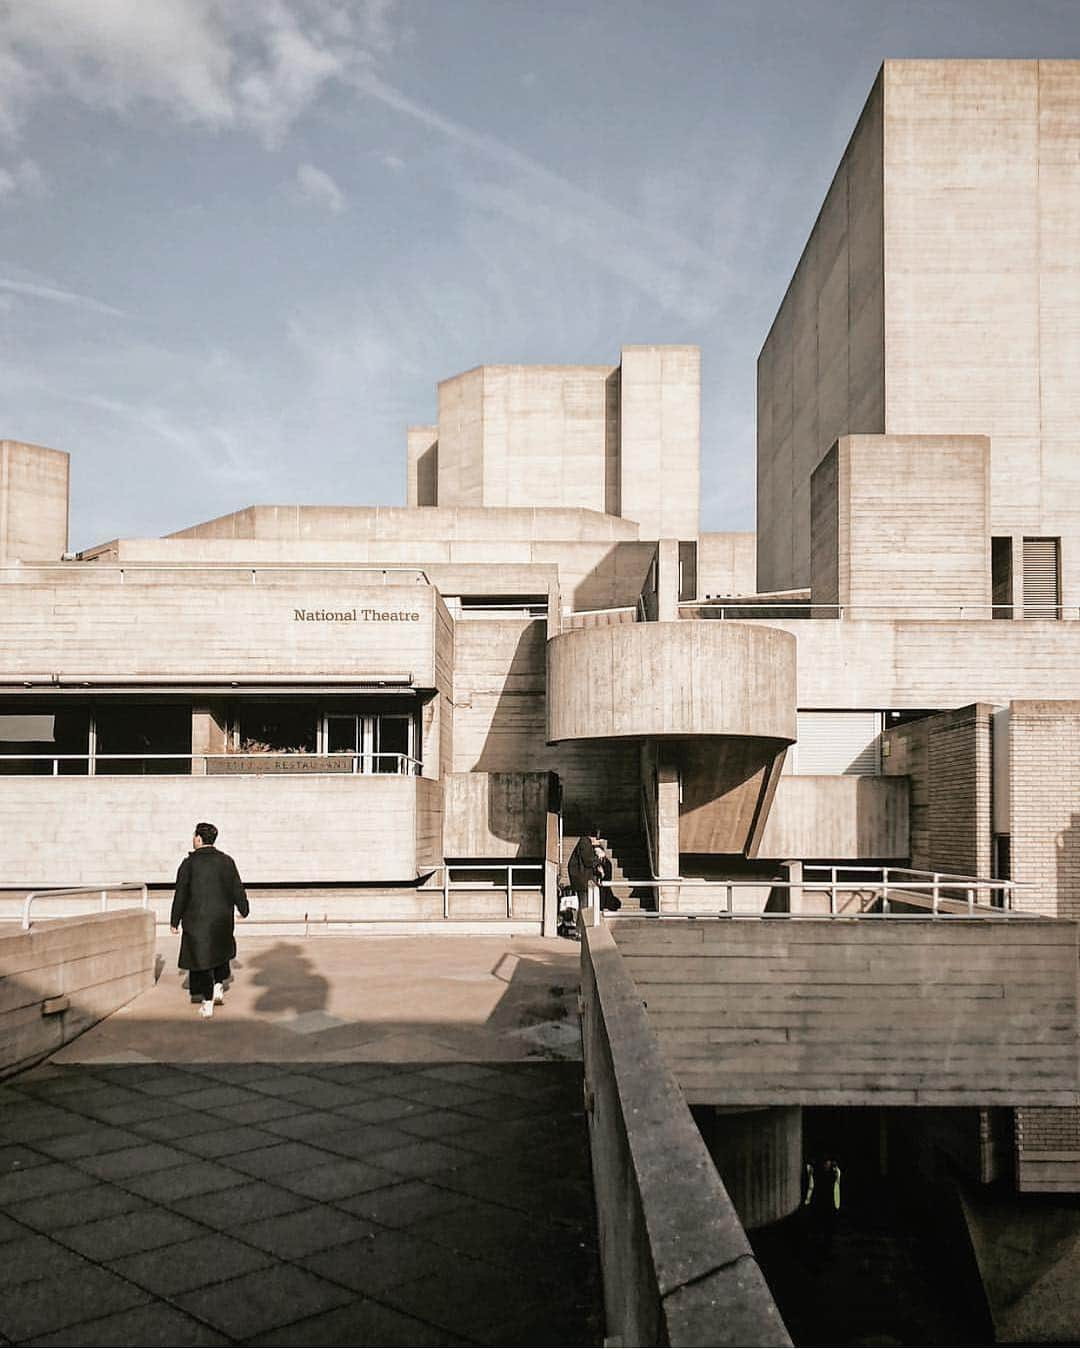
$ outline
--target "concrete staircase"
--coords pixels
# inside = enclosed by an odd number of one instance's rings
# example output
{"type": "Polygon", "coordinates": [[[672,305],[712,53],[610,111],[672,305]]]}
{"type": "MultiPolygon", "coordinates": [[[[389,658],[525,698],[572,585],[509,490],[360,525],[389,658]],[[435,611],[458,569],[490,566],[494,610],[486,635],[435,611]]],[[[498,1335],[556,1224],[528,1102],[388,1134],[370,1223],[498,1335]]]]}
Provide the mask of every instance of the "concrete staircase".
{"type": "Polygon", "coordinates": [[[655,909],[655,890],[642,887],[632,887],[624,883],[628,878],[639,881],[651,877],[651,871],[645,843],[639,832],[628,829],[612,833],[610,837],[602,840],[612,862],[612,893],[622,901],[622,912],[647,912],[655,909]]]}

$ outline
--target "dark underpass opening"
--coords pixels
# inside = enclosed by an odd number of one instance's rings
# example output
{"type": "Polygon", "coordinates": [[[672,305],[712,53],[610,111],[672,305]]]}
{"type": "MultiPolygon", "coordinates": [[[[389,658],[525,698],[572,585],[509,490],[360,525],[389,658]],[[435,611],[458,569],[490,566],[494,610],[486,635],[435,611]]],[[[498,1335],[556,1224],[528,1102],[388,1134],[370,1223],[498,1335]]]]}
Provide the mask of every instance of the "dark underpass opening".
{"type": "Polygon", "coordinates": [[[808,1108],[802,1111],[803,1192],[805,1196],[805,1164],[833,1160],[841,1170],[839,1210],[826,1216],[820,1203],[804,1204],[790,1216],[749,1231],[750,1241],[796,1345],[985,1345],[994,1343],[993,1328],[963,1216],[959,1187],[976,1182],[1004,1141],[989,1135],[985,1112],[961,1109],[808,1108]]]}

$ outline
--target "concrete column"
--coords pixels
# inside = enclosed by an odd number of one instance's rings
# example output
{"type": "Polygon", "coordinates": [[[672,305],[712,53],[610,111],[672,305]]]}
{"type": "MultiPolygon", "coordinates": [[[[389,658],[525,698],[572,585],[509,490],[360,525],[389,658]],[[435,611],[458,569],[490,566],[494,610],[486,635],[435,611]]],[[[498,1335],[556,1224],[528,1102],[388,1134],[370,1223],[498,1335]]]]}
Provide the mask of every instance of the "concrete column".
{"type": "Polygon", "coordinates": [[[545,838],[545,856],[543,880],[542,921],[542,936],[556,936],[558,920],[558,890],[560,863],[559,850],[559,818],[556,811],[549,808],[546,815],[545,838]]]}
{"type": "Polygon", "coordinates": [[[802,1181],[802,1111],[800,1107],[765,1107],[749,1110],[707,1106],[694,1108],[694,1114],[708,1149],[744,1227],[751,1229],[776,1221],[795,1211],[801,1203],[802,1181]]]}
{"type": "Polygon", "coordinates": [[[192,708],[192,758],[191,772],[195,775],[205,775],[207,771],[206,760],[194,756],[225,753],[227,746],[227,716],[224,704],[217,699],[202,703],[195,703],[192,708]]]}
{"type": "MultiPolygon", "coordinates": [[[[678,765],[670,749],[661,742],[657,747],[657,837],[654,841],[657,855],[657,871],[662,878],[679,876],[680,777],[678,765]]],[[[679,892],[677,887],[661,887],[660,894],[661,906],[678,903],[679,892]]]]}
{"type": "Polygon", "coordinates": [[[658,542],[657,551],[657,620],[661,622],[676,621],[679,616],[678,611],[680,584],[680,547],[678,539],[663,539],[658,542]]]}

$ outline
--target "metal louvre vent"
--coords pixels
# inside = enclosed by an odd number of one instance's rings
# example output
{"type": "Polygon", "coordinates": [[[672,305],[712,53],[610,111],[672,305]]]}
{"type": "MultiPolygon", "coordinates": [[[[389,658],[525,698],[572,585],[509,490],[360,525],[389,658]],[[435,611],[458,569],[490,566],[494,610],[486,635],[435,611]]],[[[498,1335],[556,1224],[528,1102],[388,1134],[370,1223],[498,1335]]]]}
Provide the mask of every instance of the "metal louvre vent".
{"type": "Polygon", "coordinates": [[[881,733],[884,715],[879,712],[856,711],[839,712],[798,712],[798,741],[788,758],[793,772],[799,775],[833,775],[850,774],[879,775],[881,771],[881,733]]]}
{"type": "Polygon", "coordinates": [[[1028,618],[1057,618],[1059,614],[1060,596],[1059,573],[1059,538],[1023,538],[1023,617],[1028,618]]]}

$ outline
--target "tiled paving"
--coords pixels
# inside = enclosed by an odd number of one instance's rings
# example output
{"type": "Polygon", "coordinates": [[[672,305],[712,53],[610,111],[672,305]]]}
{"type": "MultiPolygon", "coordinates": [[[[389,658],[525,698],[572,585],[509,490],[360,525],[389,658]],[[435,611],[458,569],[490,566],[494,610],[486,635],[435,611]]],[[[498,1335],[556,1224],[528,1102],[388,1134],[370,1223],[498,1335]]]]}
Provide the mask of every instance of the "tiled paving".
{"type": "Polygon", "coordinates": [[[307,1063],[168,1063],[47,1065],[0,1085],[0,1345],[586,1345],[601,1343],[599,1279],[579,1062],[319,1062],[307,1063]]]}

